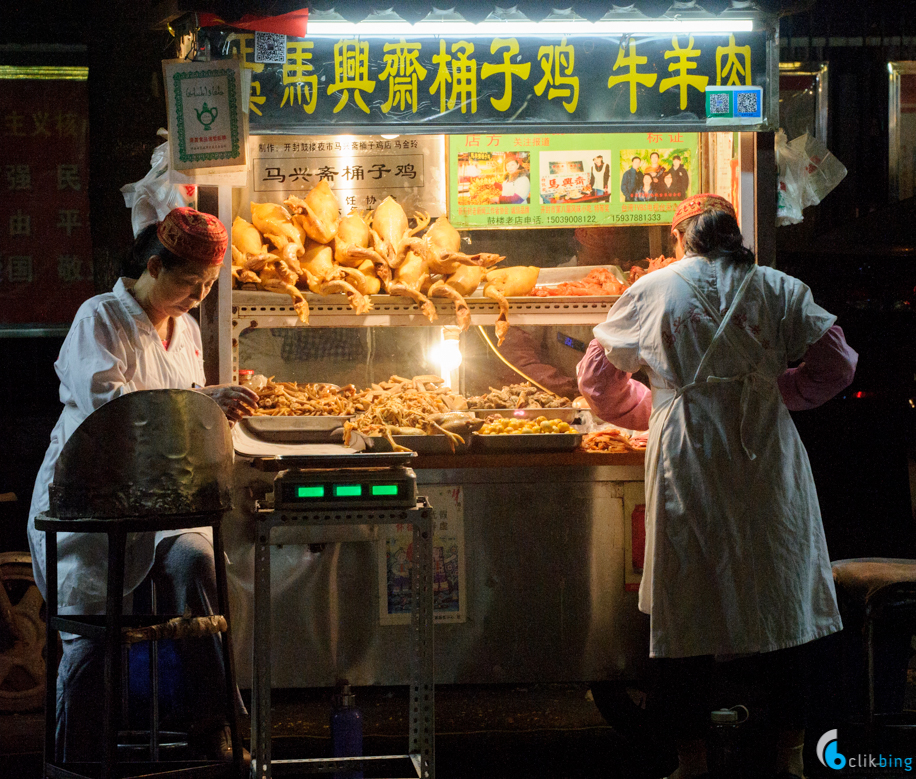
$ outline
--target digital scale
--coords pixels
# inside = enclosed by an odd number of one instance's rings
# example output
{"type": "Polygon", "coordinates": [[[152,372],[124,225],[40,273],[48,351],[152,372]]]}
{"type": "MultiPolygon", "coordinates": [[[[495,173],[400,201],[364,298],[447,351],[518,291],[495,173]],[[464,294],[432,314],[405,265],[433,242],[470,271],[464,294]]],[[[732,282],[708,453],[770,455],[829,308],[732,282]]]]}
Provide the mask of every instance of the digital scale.
{"type": "Polygon", "coordinates": [[[303,511],[334,509],[370,509],[415,508],[417,503],[416,478],[413,469],[402,466],[394,466],[383,468],[347,468],[292,470],[282,472],[274,479],[274,510],[303,511]]]}
{"type": "Polygon", "coordinates": [[[433,535],[433,512],[425,498],[417,496],[415,472],[406,465],[416,454],[412,452],[359,452],[341,447],[320,447],[262,443],[240,452],[241,434],[235,432],[237,453],[252,457],[252,465],[261,471],[275,473],[273,500],[257,506],[254,551],[254,615],[256,639],[252,655],[253,673],[251,711],[252,779],[272,779],[271,738],[271,650],[272,614],[271,551],[273,530],[282,526],[287,537],[298,527],[308,534],[336,526],[375,526],[395,524],[413,525],[411,575],[411,629],[406,635],[411,667],[408,752],[404,754],[333,758],[286,759],[276,762],[287,766],[300,764],[309,772],[352,772],[363,769],[363,763],[409,759],[417,777],[435,777],[434,748],[433,535]]]}

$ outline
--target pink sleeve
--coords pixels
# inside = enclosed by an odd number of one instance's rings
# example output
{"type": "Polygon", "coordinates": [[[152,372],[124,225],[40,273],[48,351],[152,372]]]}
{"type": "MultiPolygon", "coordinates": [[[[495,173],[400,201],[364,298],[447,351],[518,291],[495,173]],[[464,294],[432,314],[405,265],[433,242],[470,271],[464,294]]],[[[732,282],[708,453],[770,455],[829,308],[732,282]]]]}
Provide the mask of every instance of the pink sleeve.
{"type": "Polygon", "coordinates": [[[795,368],[788,369],[777,381],[780,392],[788,409],[792,411],[809,410],[821,405],[852,383],[859,355],[846,343],[842,329],[834,324],[817,342],[808,347],[801,364],[795,368]]]}
{"type": "Polygon", "coordinates": [[[617,368],[609,362],[601,345],[597,340],[592,340],[583,358],[577,366],[577,371],[579,391],[587,401],[591,410],[603,420],[633,430],[647,430],[651,408],[651,392],[648,387],[637,381],[631,379],[631,375],[617,368]]]}

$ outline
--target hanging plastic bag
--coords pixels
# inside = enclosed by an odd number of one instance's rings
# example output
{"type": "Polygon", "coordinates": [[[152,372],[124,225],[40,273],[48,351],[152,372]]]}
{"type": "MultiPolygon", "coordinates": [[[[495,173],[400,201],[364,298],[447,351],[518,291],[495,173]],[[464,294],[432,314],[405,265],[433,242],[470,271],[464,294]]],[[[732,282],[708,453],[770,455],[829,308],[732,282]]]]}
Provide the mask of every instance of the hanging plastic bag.
{"type": "MultiPolygon", "coordinates": [[[[151,169],[144,179],[121,187],[126,206],[132,210],[131,219],[134,238],[148,225],[162,220],[173,208],[185,206],[196,207],[197,201],[197,189],[195,185],[174,185],[169,182],[169,144],[167,140],[154,149],[151,159],[151,169]]],[[[167,138],[167,131],[161,128],[157,134],[161,137],[167,138]]]]}
{"type": "Polygon", "coordinates": [[[776,220],[777,226],[799,223],[803,220],[802,209],[803,186],[802,177],[804,166],[804,161],[796,148],[792,147],[788,142],[784,131],[780,130],[776,133],[775,146],[777,169],[777,213],[776,220]]]}
{"type": "Polygon", "coordinates": [[[816,138],[807,133],[792,140],[789,144],[805,160],[802,174],[804,186],[802,194],[802,208],[819,204],[828,193],[834,189],[847,174],[847,168],[816,138]]]}

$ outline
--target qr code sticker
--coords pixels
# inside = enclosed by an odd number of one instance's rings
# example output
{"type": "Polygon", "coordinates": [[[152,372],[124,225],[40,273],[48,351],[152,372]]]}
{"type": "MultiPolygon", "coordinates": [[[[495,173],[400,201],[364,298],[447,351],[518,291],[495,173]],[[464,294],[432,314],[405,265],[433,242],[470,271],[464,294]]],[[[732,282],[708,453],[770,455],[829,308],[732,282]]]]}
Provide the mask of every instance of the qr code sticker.
{"type": "Polygon", "coordinates": [[[286,60],[286,35],[282,34],[262,32],[255,32],[255,63],[285,64],[286,60]]]}
{"type": "Polygon", "coordinates": [[[740,115],[756,115],[759,111],[758,93],[754,92],[738,92],[736,95],[736,113],[740,115]]]}
{"type": "Polygon", "coordinates": [[[709,96],[709,113],[713,115],[728,115],[730,112],[730,95],[727,93],[714,93],[709,96]]]}

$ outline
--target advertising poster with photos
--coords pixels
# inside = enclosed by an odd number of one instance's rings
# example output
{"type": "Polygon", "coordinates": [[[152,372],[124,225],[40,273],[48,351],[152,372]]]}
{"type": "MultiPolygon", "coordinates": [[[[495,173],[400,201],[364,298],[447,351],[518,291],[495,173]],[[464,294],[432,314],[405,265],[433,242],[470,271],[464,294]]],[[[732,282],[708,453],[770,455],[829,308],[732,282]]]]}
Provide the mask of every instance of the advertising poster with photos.
{"type": "Polygon", "coordinates": [[[449,219],[458,228],[565,227],[629,224],[660,224],[668,221],[680,201],[696,192],[699,165],[697,133],[644,133],[507,136],[485,135],[451,136],[449,143],[449,219]]]}

